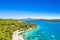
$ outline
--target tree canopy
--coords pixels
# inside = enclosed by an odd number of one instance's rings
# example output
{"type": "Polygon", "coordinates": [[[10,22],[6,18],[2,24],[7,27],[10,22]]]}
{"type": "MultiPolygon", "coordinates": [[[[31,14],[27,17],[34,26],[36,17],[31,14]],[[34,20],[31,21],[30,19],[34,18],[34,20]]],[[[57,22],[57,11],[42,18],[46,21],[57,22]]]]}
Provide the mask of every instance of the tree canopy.
{"type": "Polygon", "coordinates": [[[30,28],[36,28],[37,26],[37,25],[33,23],[23,22],[24,21],[19,22],[18,20],[12,19],[0,19],[0,40],[12,40],[12,35],[14,31],[19,30],[26,30],[30,28]]]}

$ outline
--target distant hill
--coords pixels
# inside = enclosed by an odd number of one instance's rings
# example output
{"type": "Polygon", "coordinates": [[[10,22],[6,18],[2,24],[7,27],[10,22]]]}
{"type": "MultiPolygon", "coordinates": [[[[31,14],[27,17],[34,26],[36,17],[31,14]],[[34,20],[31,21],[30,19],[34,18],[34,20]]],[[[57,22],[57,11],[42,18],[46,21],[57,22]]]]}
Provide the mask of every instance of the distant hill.
{"type": "Polygon", "coordinates": [[[34,19],[36,20],[47,21],[59,22],[60,22],[60,19],[34,19]]]}

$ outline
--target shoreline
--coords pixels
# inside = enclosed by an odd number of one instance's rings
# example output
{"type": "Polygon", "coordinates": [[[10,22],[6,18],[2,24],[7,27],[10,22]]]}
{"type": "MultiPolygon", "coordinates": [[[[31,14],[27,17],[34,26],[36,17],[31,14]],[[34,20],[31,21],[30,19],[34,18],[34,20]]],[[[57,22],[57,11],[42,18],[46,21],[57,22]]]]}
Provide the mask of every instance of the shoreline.
{"type": "Polygon", "coordinates": [[[22,34],[23,33],[28,32],[35,29],[36,28],[31,28],[25,31],[24,30],[22,31],[16,30],[14,33],[13,31],[12,40],[24,40],[24,38],[22,34]]]}
{"type": "Polygon", "coordinates": [[[12,38],[12,40],[24,40],[23,36],[20,34],[25,31],[21,31],[17,30],[13,33],[12,38]]]}

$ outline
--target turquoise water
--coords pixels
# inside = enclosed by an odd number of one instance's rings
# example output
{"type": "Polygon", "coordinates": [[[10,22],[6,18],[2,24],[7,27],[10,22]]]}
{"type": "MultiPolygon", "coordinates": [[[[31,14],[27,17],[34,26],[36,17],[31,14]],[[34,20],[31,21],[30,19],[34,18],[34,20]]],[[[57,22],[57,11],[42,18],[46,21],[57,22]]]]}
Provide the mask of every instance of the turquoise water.
{"type": "Polygon", "coordinates": [[[54,22],[48,21],[36,20],[27,20],[24,22],[32,22],[38,25],[38,27],[37,28],[27,32],[23,33],[24,39],[27,40],[60,40],[60,22],[54,22]]]}

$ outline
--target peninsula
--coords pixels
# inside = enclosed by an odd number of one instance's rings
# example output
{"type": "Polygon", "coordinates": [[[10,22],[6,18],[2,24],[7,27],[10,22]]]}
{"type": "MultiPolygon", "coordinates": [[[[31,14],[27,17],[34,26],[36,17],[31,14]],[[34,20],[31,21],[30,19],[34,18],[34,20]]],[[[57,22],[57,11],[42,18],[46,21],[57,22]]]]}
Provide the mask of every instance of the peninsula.
{"type": "MultiPolygon", "coordinates": [[[[15,20],[16,19],[0,19],[0,40],[14,40],[14,38],[13,37],[20,32],[21,33],[26,31],[27,30],[31,29],[29,30],[31,30],[37,27],[37,25],[36,24],[27,22],[15,20]],[[15,34],[15,35],[14,36],[14,34],[15,34]]],[[[21,36],[21,38],[24,38],[20,35],[22,34],[20,34],[19,37],[21,36]]],[[[18,40],[17,38],[16,40],[18,40]]],[[[17,37],[17,36],[16,35],[16,37],[17,37]]],[[[21,40],[21,39],[20,38],[20,40],[21,40]]],[[[24,39],[22,39],[22,40],[23,40],[24,39]]]]}

